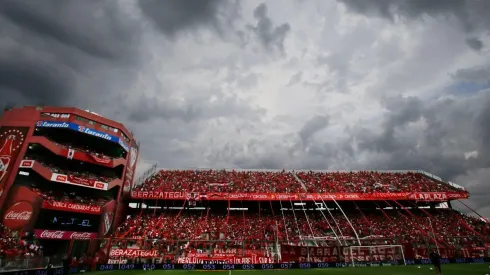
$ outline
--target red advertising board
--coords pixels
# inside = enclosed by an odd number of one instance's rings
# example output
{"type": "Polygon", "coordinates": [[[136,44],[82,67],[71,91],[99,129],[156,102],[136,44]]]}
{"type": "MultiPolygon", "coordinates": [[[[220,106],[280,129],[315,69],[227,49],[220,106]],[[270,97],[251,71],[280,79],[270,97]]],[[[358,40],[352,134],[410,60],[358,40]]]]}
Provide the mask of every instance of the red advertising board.
{"type": "Polygon", "coordinates": [[[37,239],[46,239],[67,240],[77,239],[79,240],[92,239],[97,237],[97,233],[82,232],[68,231],[46,230],[40,229],[34,229],[34,234],[37,239]]]}
{"type": "MultiPolygon", "coordinates": [[[[279,201],[283,200],[302,201],[317,201],[341,200],[339,201],[348,200],[417,200],[432,201],[436,200],[443,201],[450,199],[459,199],[468,198],[468,192],[441,192],[421,193],[402,192],[398,193],[328,193],[324,194],[318,193],[204,193],[199,195],[201,199],[212,200],[266,201],[279,201]]],[[[184,192],[163,192],[141,191],[134,191],[130,193],[133,199],[152,199],[175,200],[184,200],[188,198],[188,193],[184,192]]]]}
{"type": "Polygon", "coordinates": [[[101,156],[103,155],[98,156],[94,154],[91,154],[71,149],[65,148],[61,148],[60,151],[61,156],[65,156],[70,159],[74,159],[86,162],[99,164],[104,166],[111,167],[113,166],[113,160],[110,158],[106,156],[101,156]]]}
{"type": "Polygon", "coordinates": [[[191,264],[216,263],[239,264],[259,264],[274,263],[273,258],[267,257],[261,257],[254,255],[249,256],[237,256],[217,257],[213,256],[211,257],[207,256],[199,257],[180,257],[177,259],[177,263],[182,264],[191,264]]]}
{"type": "Polygon", "coordinates": [[[6,184],[10,173],[14,167],[15,161],[21,149],[24,142],[29,129],[28,127],[1,127],[0,130],[0,197],[6,188],[6,184]]]}
{"type": "Polygon", "coordinates": [[[103,182],[97,181],[93,179],[84,178],[70,175],[66,175],[62,174],[52,173],[51,177],[51,181],[53,181],[70,184],[83,186],[102,190],[107,190],[108,186],[108,184],[103,182]]]}
{"type": "Polygon", "coordinates": [[[48,209],[62,211],[74,212],[90,214],[100,214],[101,210],[101,206],[73,203],[57,201],[50,201],[44,200],[41,208],[48,209]]]}

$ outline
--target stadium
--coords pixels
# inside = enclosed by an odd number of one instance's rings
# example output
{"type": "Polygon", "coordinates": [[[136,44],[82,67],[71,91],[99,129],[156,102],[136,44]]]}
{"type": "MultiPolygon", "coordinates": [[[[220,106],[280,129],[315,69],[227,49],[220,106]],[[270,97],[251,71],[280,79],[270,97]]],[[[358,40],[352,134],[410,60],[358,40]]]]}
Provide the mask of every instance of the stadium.
{"type": "Polygon", "coordinates": [[[462,187],[423,170],[389,171],[348,171],[201,169],[159,169],[156,164],[135,179],[139,147],[132,133],[121,124],[89,111],[70,108],[29,106],[5,111],[0,121],[0,174],[2,227],[0,231],[0,271],[4,274],[67,274],[83,272],[127,274],[131,272],[169,273],[221,271],[231,273],[238,271],[290,274],[316,273],[343,274],[433,274],[430,252],[437,252],[443,265],[443,274],[483,274],[489,272],[490,242],[490,223],[463,202],[471,195],[462,187]],[[457,209],[465,209],[465,214],[457,209]]]}

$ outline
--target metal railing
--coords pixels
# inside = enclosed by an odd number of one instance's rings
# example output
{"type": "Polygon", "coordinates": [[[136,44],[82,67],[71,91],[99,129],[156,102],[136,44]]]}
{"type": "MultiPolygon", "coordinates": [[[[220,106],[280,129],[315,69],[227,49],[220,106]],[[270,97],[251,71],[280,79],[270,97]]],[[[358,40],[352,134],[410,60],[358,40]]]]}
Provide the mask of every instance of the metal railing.
{"type": "Polygon", "coordinates": [[[62,266],[62,256],[53,256],[49,257],[43,256],[2,256],[0,259],[0,273],[4,271],[10,271],[30,269],[43,268],[47,267],[50,262],[54,267],[58,266],[62,266]]]}

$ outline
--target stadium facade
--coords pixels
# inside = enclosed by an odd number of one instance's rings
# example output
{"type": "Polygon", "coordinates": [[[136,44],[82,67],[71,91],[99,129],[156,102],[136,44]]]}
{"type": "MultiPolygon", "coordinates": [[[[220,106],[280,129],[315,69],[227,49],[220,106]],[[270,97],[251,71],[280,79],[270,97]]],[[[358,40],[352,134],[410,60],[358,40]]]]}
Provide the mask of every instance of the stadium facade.
{"type": "Polygon", "coordinates": [[[0,205],[3,228],[2,234],[15,234],[23,239],[21,244],[4,244],[2,252],[8,253],[56,255],[60,257],[69,253],[79,256],[97,247],[91,247],[88,240],[109,236],[125,216],[128,204],[123,202],[128,199],[134,179],[139,147],[131,132],[123,125],[92,112],[73,108],[27,106],[6,110],[0,120],[0,205]]]}

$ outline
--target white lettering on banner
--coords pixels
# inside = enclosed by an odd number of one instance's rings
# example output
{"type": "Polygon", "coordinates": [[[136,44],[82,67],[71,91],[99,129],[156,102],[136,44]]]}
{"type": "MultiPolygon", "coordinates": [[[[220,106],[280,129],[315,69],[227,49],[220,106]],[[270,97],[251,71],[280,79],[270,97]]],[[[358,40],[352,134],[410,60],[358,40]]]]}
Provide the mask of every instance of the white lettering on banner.
{"type": "Polygon", "coordinates": [[[89,239],[91,238],[93,234],[92,233],[84,232],[73,232],[72,234],[71,232],[70,239],[89,239]]]}
{"type": "Polygon", "coordinates": [[[102,138],[108,140],[112,140],[112,136],[109,135],[105,133],[101,133],[94,131],[89,128],[83,126],[79,126],[78,129],[81,132],[97,137],[102,138]]]}
{"type": "Polygon", "coordinates": [[[111,249],[109,253],[109,257],[144,257],[149,258],[156,257],[160,254],[158,254],[158,250],[152,250],[132,249],[121,249],[117,248],[119,249],[111,249]]]}
{"type": "Polygon", "coordinates": [[[7,220],[26,221],[30,219],[32,215],[32,211],[24,211],[20,212],[10,211],[5,215],[4,219],[7,220]]]}
{"type": "Polygon", "coordinates": [[[39,121],[37,124],[38,127],[58,128],[68,128],[69,126],[69,124],[64,122],[60,123],[61,122],[55,122],[43,121],[39,121]]]}
{"type": "Polygon", "coordinates": [[[64,235],[64,231],[51,231],[45,230],[39,234],[39,238],[57,239],[63,239],[64,235]]]}
{"type": "Polygon", "coordinates": [[[252,198],[255,199],[268,199],[268,198],[267,194],[252,194],[252,198]]]}
{"type": "Polygon", "coordinates": [[[288,195],[290,194],[278,194],[275,196],[279,199],[297,199],[297,196],[294,194],[288,195]]]}
{"type": "Polygon", "coordinates": [[[127,264],[128,260],[129,259],[108,259],[108,262],[106,263],[111,264],[127,264]]]}
{"type": "Polygon", "coordinates": [[[418,200],[447,200],[447,196],[446,193],[416,193],[415,195],[415,199],[418,200]]]}
{"type": "Polygon", "coordinates": [[[86,205],[69,203],[56,201],[52,201],[54,202],[50,202],[50,203],[53,207],[74,210],[85,211],[98,212],[102,209],[98,206],[86,205]]]}
{"type": "Polygon", "coordinates": [[[186,197],[186,192],[159,192],[139,191],[131,191],[131,196],[135,198],[152,198],[173,199],[185,199],[186,197]]]}
{"type": "Polygon", "coordinates": [[[209,263],[207,264],[226,262],[230,264],[257,264],[274,263],[273,259],[268,257],[258,257],[254,255],[250,257],[218,257],[181,257],[177,259],[177,263],[182,264],[198,264],[209,263]]]}

